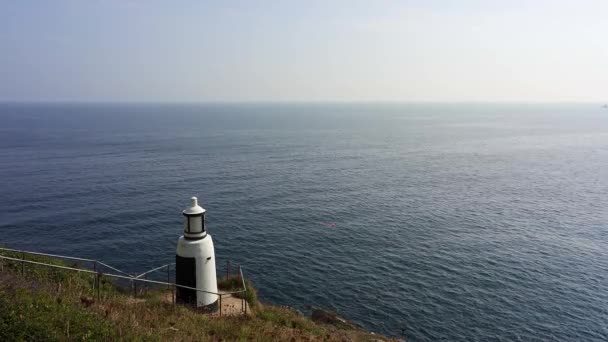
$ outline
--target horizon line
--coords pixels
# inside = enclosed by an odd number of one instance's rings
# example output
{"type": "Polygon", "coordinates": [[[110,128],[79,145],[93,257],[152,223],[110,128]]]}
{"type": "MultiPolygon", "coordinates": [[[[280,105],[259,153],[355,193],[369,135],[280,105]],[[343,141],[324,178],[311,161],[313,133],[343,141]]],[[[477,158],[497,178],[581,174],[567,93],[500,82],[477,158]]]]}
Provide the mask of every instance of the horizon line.
{"type": "Polygon", "coordinates": [[[608,103],[600,100],[533,100],[429,100],[185,100],[181,101],[165,100],[154,101],[146,100],[136,101],[138,100],[4,100],[0,99],[0,104],[120,104],[124,105],[135,104],[152,104],[175,105],[185,104],[198,105],[209,105],[218,104],[222,105],[235,104],[397,104],[482,104],[598,104],[602,105],[608,103]]]}

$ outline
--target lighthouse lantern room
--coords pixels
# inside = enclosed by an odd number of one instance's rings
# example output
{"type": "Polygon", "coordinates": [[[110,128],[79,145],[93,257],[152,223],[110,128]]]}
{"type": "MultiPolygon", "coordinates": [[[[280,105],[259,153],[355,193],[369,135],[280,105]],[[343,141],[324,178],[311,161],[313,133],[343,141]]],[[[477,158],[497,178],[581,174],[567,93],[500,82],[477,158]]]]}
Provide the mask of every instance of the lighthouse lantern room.
{"type": "Polygon", "coordinates": [[[211,236],[206,232],[205,221],[205,210],[199,205],[196,197],[192,197],[190,206],[183,211],[184,221],[184,231],[182,236],[178,240],[176,256],[176,284],[192,288],[196,288],[197,290],[176,287],[176,300],[178,303],[189,304],[210,311],[216,311],[218,298],[215,259],[213,242],[211,236]]]}
{"type": "Polygon", "coordinates": [[[203,237],[205,233],[205,226],[204,217],[206,210],[198,205],[198,201],[196,197],[191,197],[191,206],[186,209],[182,212],[184,217],[184,236],[193,239],[197,239],[203,237]]]}

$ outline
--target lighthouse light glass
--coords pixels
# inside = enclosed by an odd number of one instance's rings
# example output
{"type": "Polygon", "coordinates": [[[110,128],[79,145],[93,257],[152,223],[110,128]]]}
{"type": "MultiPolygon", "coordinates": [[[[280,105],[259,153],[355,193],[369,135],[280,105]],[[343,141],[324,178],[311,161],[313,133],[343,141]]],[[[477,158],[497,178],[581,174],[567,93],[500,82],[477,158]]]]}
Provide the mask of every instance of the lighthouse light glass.
{"type": "Polygon", "coordinates": [[[185,216],[184,226],[184,230],[185,232],[194,234],[201,233],[203,230],[202,223],[203,219],[202,216],[187,216],[186,218],[185,216]]]}

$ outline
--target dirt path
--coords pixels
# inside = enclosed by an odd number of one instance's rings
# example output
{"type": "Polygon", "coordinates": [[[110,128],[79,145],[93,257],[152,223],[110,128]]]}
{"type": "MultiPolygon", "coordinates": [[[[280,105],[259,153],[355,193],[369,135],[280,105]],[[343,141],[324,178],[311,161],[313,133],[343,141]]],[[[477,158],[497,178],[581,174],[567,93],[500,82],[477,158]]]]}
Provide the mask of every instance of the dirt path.
{"type": "MultiPolygon", "coordinates": [[[[221,316],[236,316],[244,314],[245,309],[247,316],[251,314],[250,308],[246,300],[243,300],[225,292],[226,291],[219,291],[222,295],[221,302],[221,316]]],[[[173,303],[173,295],[169,290],[162,295],[163,300],[170,303],[173,303]]],[[[211,316],[220,316],[220,312],[219,307],[216,312],[212,313],[211,312],[211,316]]]]}
{"type": "MultiPolygon", "coordinates": [[[[230,294],[223,294],[221,301],[221,312],[222,316],[226,315],[231,316],[243,315],[245,310],[248,316],[251,312],[251,311],[248,305],[247,301],[240,298],[235,297],[230,294]]],[[[219,315],[219,310],[212,315],[219,315]]],[[[224,291],[220,291],[220,293],[224,293],[224,291]]]]}

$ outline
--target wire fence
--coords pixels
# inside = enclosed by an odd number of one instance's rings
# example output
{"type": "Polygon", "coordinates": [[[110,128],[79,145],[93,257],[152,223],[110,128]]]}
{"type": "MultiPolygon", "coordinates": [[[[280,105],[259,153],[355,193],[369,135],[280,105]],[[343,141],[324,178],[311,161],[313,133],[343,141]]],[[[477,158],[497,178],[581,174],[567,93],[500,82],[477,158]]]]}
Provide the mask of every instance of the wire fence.
{"type": "MultiPolygon", "coordinates": [[[[128,282],[131,288],[130,292],[135,299],[139,293],[147,293],[151,287],[164,287],[171,290],[171,303],[176,306],[176,289],[179,288],[204,293],[218,295],[219,309],[216,313],[221,317],[223,313],[222,301],[228,298],[236,298],[240,300],[241,308],[237,313],[242,314],[247,314],[247,289],[241,266],[232,264],[227,260],[225,272],[219,276],[220,283],[223,275],[224,280],[234,279],[233,284],[238,284],[238,288],[228,291],[211,292],[170,282],[175,279],[175,263],[159,266],[137,275],[129,274],[98,260],[21,250],[0,247],[0,259],[8,260],[20,264],[20,273],[25,274],[25,264],[31,264],[69,271],[90,274],[94,276],[93,287],[97,300],[101,300],[101,279],[105,277],[128,282]],[[78,262],[72,266],[58,265],[40,261],[28,260],[25,256],[37,256],[74,261],[78,262]],[[158,276],[161,272],[166,276],[166,281],[151,279],[154,275],[158,276]],[[89,268],[79,268],[78,261],[82,265],[89,268]],[[8,252],[11,256],[2,254],[8,252]]],[[[235,314],[234,309],[228,314],[235,314]]]]}

